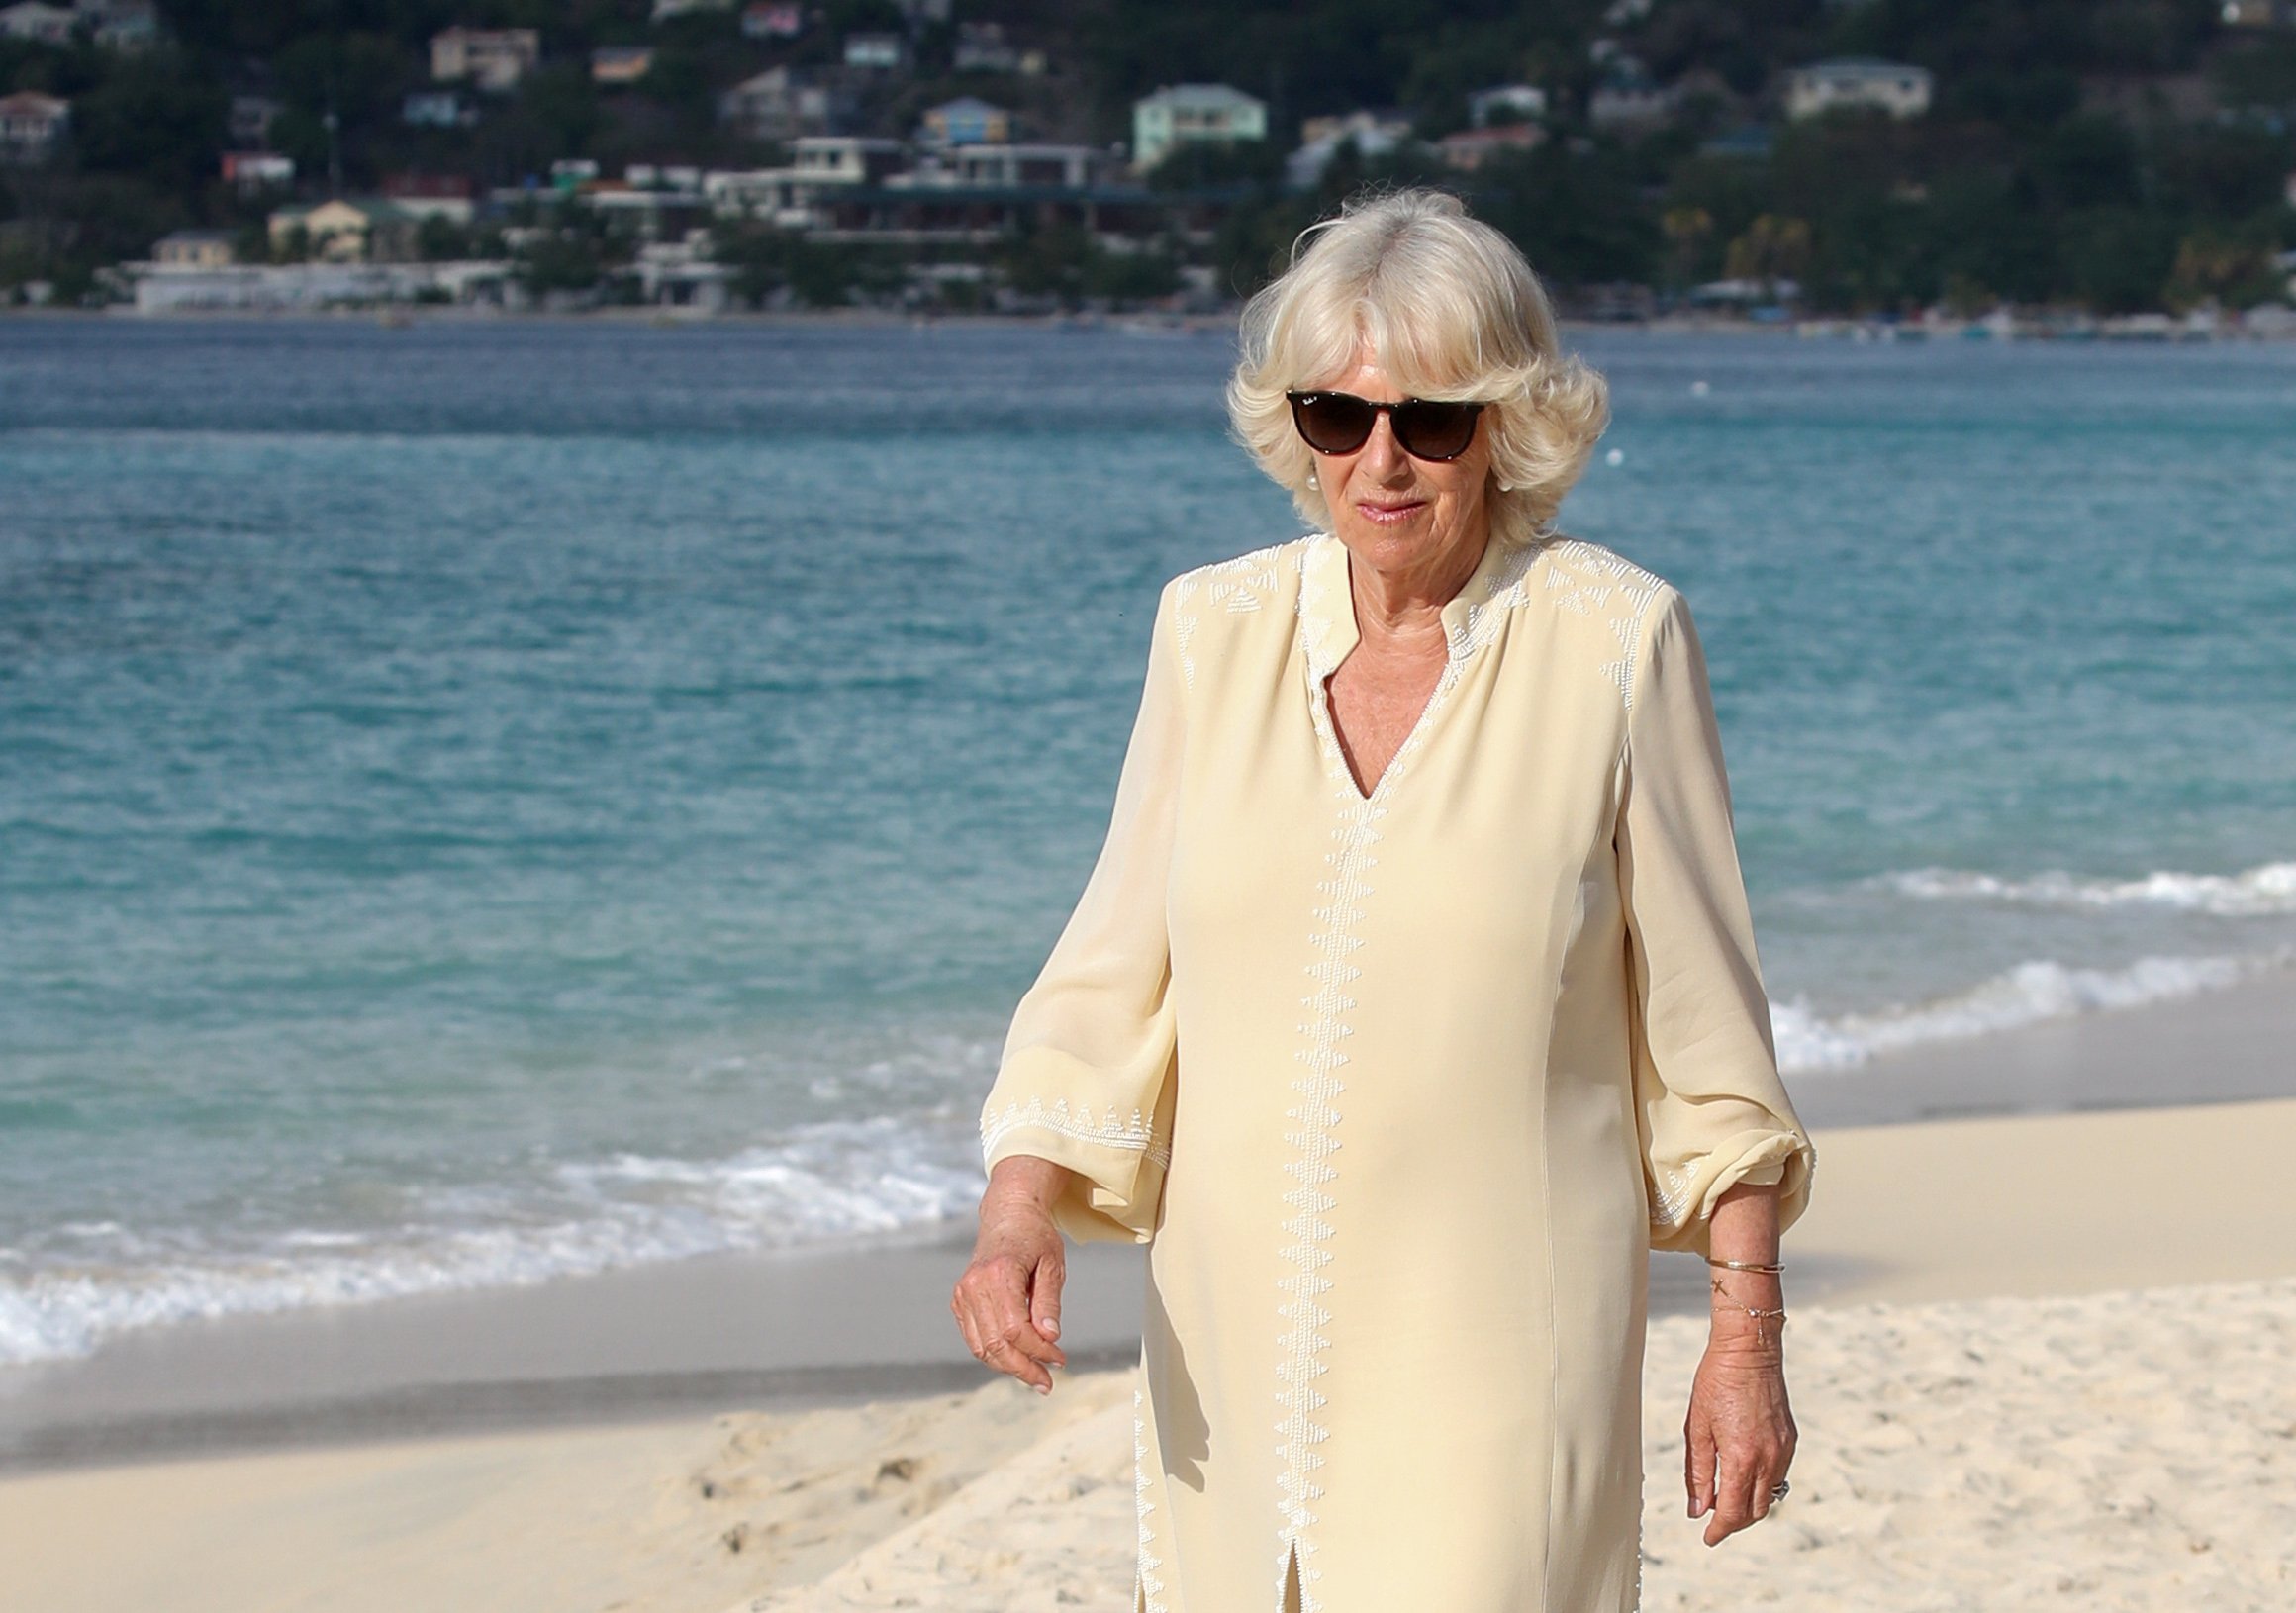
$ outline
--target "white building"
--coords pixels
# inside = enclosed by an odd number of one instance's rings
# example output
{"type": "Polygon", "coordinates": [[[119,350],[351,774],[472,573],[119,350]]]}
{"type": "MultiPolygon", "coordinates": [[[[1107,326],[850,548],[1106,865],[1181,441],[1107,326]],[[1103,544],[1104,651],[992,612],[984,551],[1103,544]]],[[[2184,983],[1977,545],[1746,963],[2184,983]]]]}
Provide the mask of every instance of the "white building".
{"type": "Polygon", "coordinates": [[[799,69],[776,65],[741,82],[719,97],[718,120],[738,128],[757,140],[784,141],[796,137],[825,133],[833,124],[840,100],[832,88],[799,69]]]}
{"type": "Polygon", "coordinates": [[[905,150],[903,142],[890,139],[844,136],[804,137],[792,142],[793,169],[799,176],[817,182],[861,185],[882,179],[899,170],[905,150]]]}
{"type": "Polygon", "coordinates": [[[1933,76],[1923,67],[1868,58],[1837,58],[1796,68],[1787,75],[1786,110],[1790,119],[1803,120],[1843,107],[1875,107],[1899,119],[1920,116],[1930,107],[1933,76]]]}
{"type": "Polygon", "coordinates": [[[1493,86],[1473,92],[1467,97],[1470,126],[1478,129],[1542,120],[1548,113],[1547,91],[1537,86],[1517,83],[1493,86]]]}
{"type": "Polygon", "coordinates": [[[1361,155],[1370,156],[1388,154],[1411,136],[1409,120],[1397,114],[1361,110],[1342,116],[1312,118],[1301,123],[1300,145],[1286,158],[1287,182],[1294,188],[1307,189],[1317,184],[1342,145],[1352,142],[1361,155]]]}
{"type": "Polygon", "coordinates": [[[69,103],[61,99],[28,91],[0,98],[0,161],[34,163],[46,160],[69,124],[69,103]]]}
{"type": "Polygon", "coordinates": [[[1114,158],[1103,148],[1078,144],[1024,142],[976,144],[952,148],[909,172],[891,176],[885,181],[889,189],[907,190],[1046,187],[1082,189],[1107,180],[1114,158]]]}
{"type": "Polygon", "coordinates": [[[1159,164],[1177,145],[1195,142],[1230,143],[1265,140],[1267,131],[1265,103],[1228,85],[1196,83],[1164,87],[1133,104],[1133,163],[1143,172],[1159,164]]]}
{"type": "Polygon", "coordinates": [[[900,34],[885,32],[861,32],[846,36],[843,46],[843,62],[849,68],[869,70],[896,70],[908,65],[908,43],[900,34]]]}
{"type": "Polygon", "coordinates": [[[1592,91],[1587,103],[1587,120],[1593,128],[1608,131],[1648,130],[1670,122],[1676,110],[1679,98],[1674,86],[1660,86],[1644,74],[1620,72],[1610,75],[1592,91]]]}
{"type": "Polygon", "coordinates": [[[45,3],[41,0],[25,0],[0,10],[0,33],[14,39],[58,46],[69,45],[78,19],[73,10],[45,3]]]}
{"type": "Polygon", "coordinates": [[[816,197],[857,186],[894,180],[901,166],[905,148],[900,142],[877,138],[820,136],[802,138],[792,142],[792,163],[788,166],[737,171],[718,170],[702,175],[701,190],[711,208],[721,217],[745,216],[792,229],[805,229],[816,222],[812,209],[816,197]]]}
{"type": "Polygon", "coordinates": [[[677,240],[650,243],[640,246],[635,261],[641,301],[652,306],[689,309],[699,314],[713,314],[722,310],[728,301],[727,285],[731,271],[711,258],[709,231],[696,228],[677,240]]]}
{"type": "Polygon", "coordinates": [[[153,0],[81,0],[80,13],[92,22],[92,35],[98,45],[111,49],[129,51],[145,48],[155,45],[160,35],[159,17],[153,0]]]}
{"type": "Polygon", "coordinates": [[[282,154],[264,151],[234,151],[221,154],[220,165],[222,178],[236,187],[241,195],[252,196],[274,188],[284,189],[293,183],[296,169],[292,159],[282,154]]]}
{"type": "Polygon", "coordinates": [[[468,79],[481,89],[493,91],[509,90],[539,63],[539,36],[533,29],[476,30],[456,26],[431,37],[431,76],[442,83],[468,79]]]}

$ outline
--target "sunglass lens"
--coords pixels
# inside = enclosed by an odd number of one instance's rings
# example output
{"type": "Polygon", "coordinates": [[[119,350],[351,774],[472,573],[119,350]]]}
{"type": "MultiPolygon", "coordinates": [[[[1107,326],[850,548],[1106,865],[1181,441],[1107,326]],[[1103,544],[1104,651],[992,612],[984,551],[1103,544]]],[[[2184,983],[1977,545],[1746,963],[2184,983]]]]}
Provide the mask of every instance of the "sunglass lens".
{"type": "Polygon", "coordinates": [[[1302,438],[1316,451],[1332,454],[1349,453],[1360,447],[1369,438],[1378,412],[1365,401],[1345,394],[1313,393],[1294,400],[1294,418],[1302,438]]]}
{"type": "Polygon", "coordinates": [[[1414,456],[1430,459],[1450,459],[1464,452],[1473,440],[1478,410],[1472,405],[1452,402],[1413,401],[1394,411],[1391,420],[1397,443],[1414,456]]]}

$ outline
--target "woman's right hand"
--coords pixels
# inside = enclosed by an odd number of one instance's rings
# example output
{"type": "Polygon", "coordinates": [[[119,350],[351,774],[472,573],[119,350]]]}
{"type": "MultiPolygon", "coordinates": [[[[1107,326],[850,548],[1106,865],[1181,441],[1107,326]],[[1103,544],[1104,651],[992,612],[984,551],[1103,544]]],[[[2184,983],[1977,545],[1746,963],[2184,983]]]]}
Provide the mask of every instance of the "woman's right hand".
{"type": "Polygon", "coordinates": [[[1051,1368],[1068,1365],[1057,1341],[1066,1257],[1062,1236],[1052,1220],[1051,1207],[1067,1187],[1068,1169],[1032,1156],[1013,1156],[998,1162],[982,1200],[977,1241],[969,1266],[955,1285],[950,1307],[973,1355],[987,1365],[1012,1376],[1044,1394],[1052,1390],[1051,1368]]]}

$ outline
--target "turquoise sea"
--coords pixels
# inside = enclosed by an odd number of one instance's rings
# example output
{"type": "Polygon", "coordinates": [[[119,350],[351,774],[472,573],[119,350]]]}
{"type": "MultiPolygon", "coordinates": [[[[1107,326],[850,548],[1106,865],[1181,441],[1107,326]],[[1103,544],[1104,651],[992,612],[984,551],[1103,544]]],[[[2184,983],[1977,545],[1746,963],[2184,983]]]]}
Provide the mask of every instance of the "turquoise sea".
{"type": "MultiPolygon", "coordinates": [[[[0,320],[0,1365],[81,1354],[117,1330],[188,1317],[516,1281],[726,1249],[909,1231],[969,1208],[980,1182],[972,1127],[1006,1015],[1065,918],[1099,842],[1164,577],[1296,532],[1293,514],[1222,435],[1227,336],[1039,329],[0,320]]],[[[1706,636],[1782,1054],[1799,1081],[1861,1081],[1875,1050],[2212,988],[2296,954],[2296,347],[1865,343],[1580,331],[1571,339],[1613,383],[1616,422],[1562,522],[1680,584],[1706,636]]]]}

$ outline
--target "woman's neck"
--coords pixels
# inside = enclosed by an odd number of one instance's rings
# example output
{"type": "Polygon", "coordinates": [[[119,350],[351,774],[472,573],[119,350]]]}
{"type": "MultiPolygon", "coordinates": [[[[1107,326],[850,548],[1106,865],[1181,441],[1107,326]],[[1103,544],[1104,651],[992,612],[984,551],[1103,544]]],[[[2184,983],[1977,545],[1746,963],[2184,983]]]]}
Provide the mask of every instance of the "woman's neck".
{"type": "Polygon", "coordinates": [[[1359,640],[1376,654],[1418,653],[1432,646],[1448,647],[1440,612],[1463,589],[1480,564],[1490,537],[1486,527],[1428,557],[1423,564],[1384,572],[1350,553],[1349,580],[1359,640]]]}

